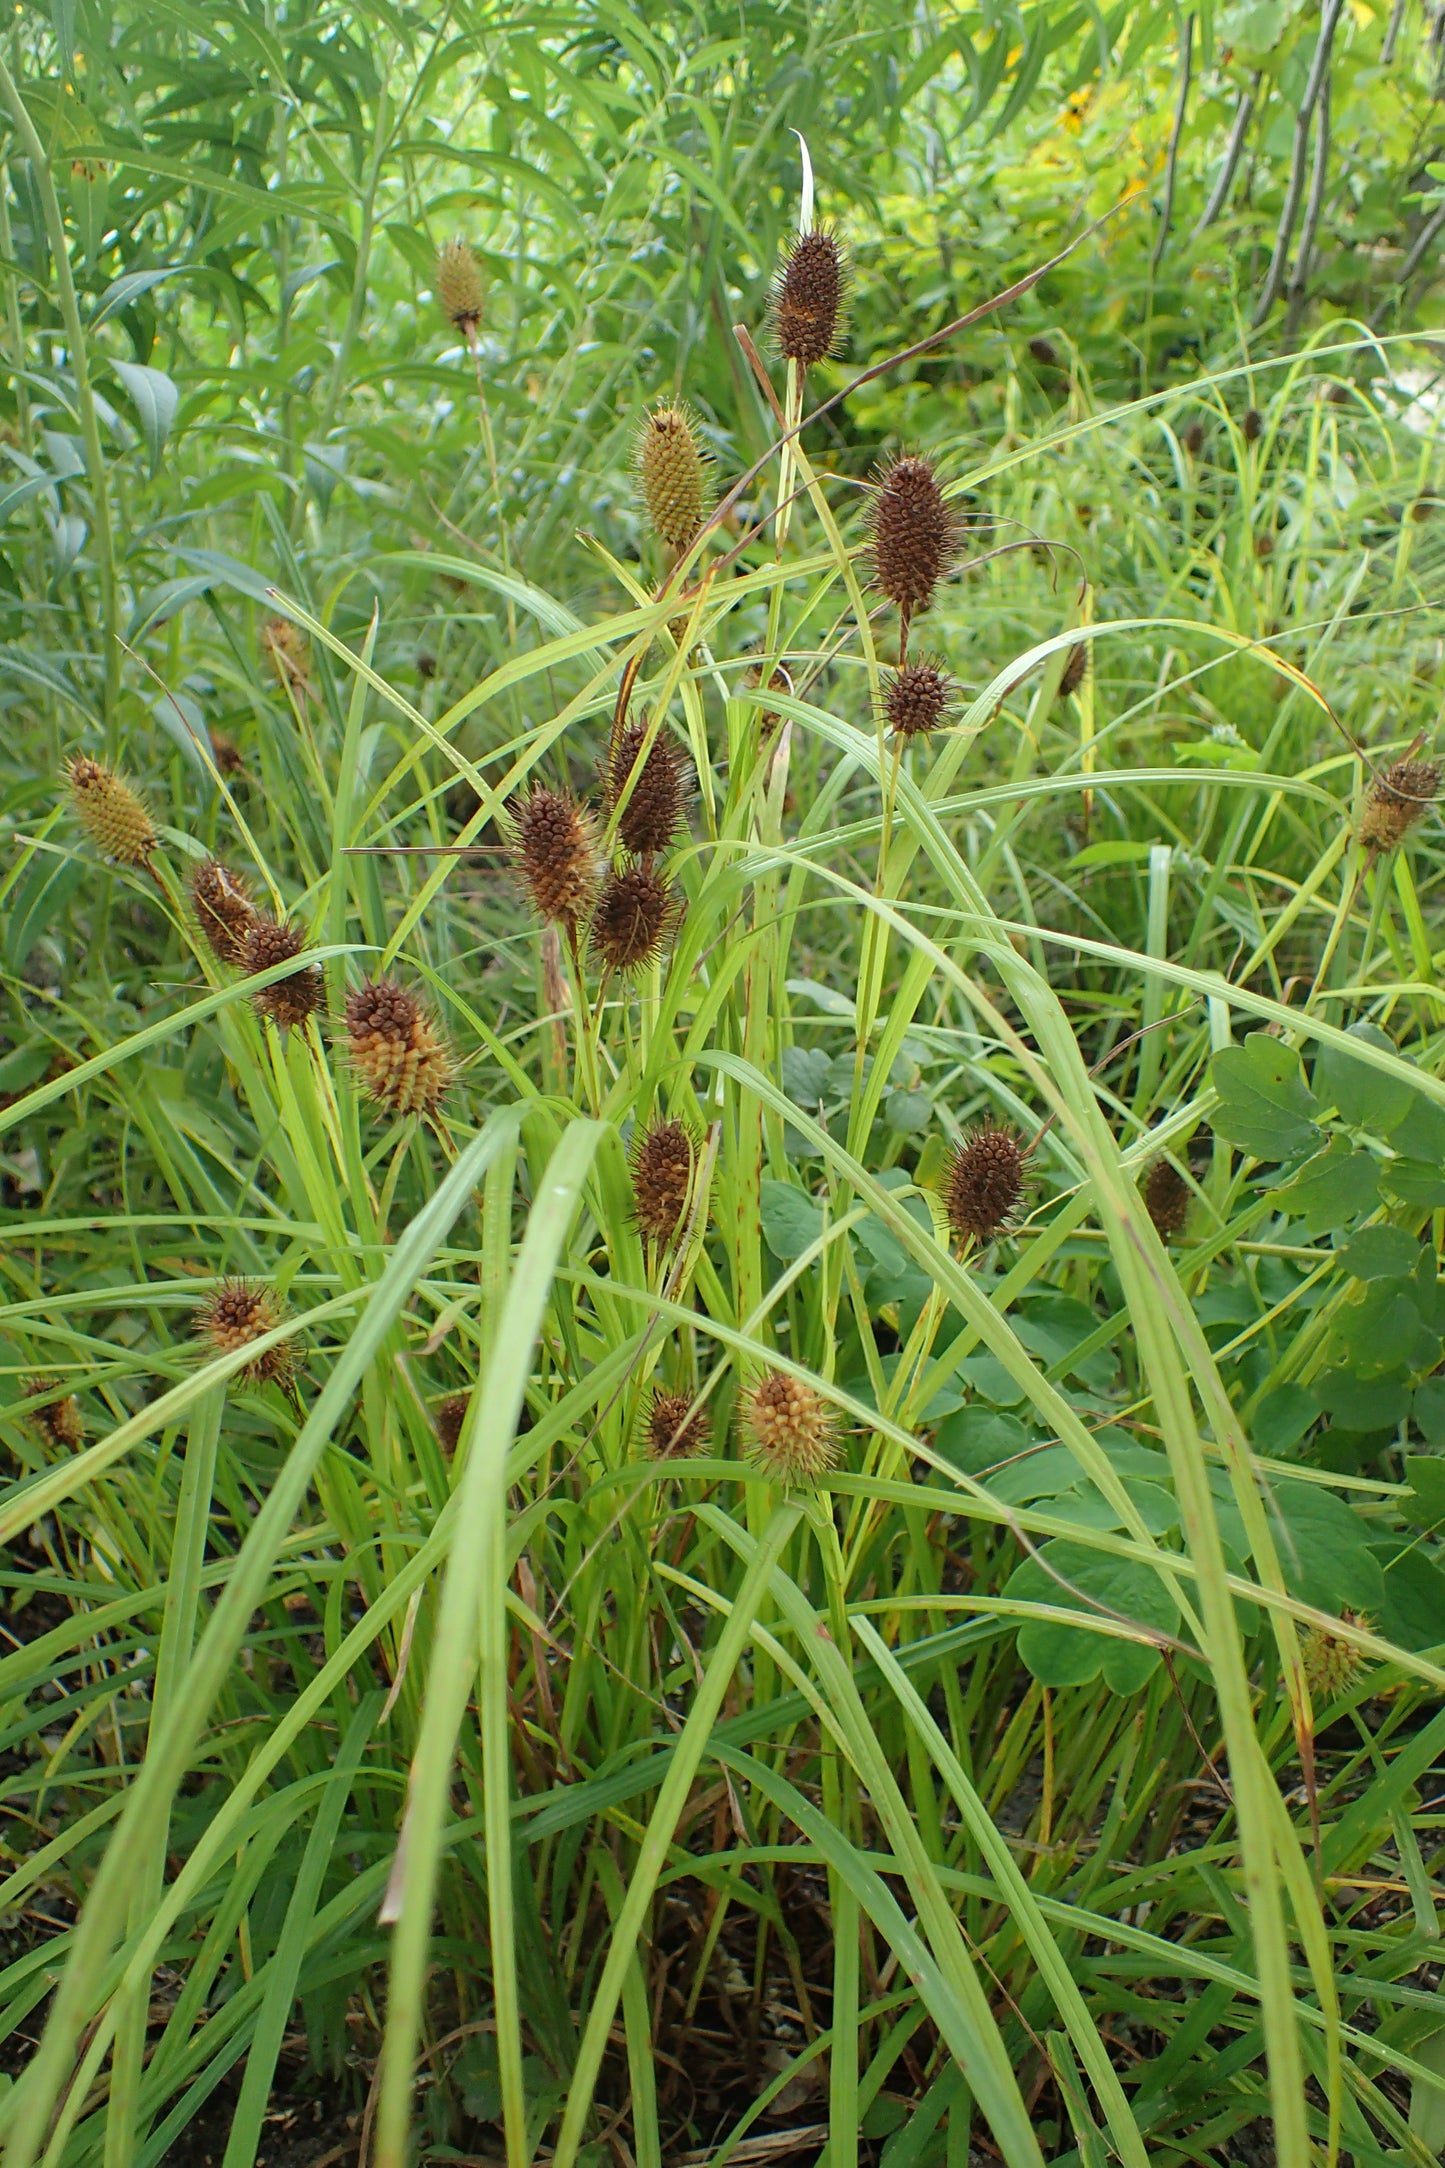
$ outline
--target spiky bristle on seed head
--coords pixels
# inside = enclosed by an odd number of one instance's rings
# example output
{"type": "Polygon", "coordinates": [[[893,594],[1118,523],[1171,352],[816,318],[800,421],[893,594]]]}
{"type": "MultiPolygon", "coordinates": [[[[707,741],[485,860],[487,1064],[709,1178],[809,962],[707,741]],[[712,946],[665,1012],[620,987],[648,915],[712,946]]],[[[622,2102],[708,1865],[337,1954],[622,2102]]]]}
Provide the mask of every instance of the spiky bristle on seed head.
{"type": "Polygon", "coordinates": [[[90,840],[104,855],[123,865],[146,865],[158,839],[146,805],[126,779],[88,755],[76,755],[66,763],[65,772],[73,806],[90,840]]]}
{"type": "Polygon", "coordinates": [[[281,1030],[302,1026],[323,1004],[324,983],[319,966],[302,961],[308,943],[302,930],[263,914],[256,915],[246,937],[241,966],[248,975],[296,960],[294,970],[256,993],[253,998],[257,1013],[271,1020],[281,1030]]]}
{"type": "Polygon", "coordinates": [[[652,1123],[635,1134],[631,1154],[631,1171],[636,1225],[647,1240],[660,1246],[670,1242],[682,1230],[698,1159],[698,1139],[688,1125],[675,1118],[652,1123]]]}
{"type": "Polygon", "coordinates": [[[1167,1240],[1182,1233],[1187,1221],[1191,1199],[1190,1188],[1184,1177],[1170,1161],[1160,1158],[1151,1165],[1145,1177],[1142,1194],[1150,1219],[1162,1239],[1167,1240]]]}
{"type": "Polygon", "coordinates": [[[742,1422],[752,1460],[776,1481],[789,1486],[815,1483],[836,1464],[839,1456],[837,1412],[809,1383],[780,1371],[769,1371],[743,1396],[742,1422]]]}
{"type": "Polygon", "coordinates": [[[85,1428],[78,1400],[57,1376],[42,1374],[21,1380],[22,1390],[27,1398],[45,1397],[42,1405],[28,1411],[30,1421],[49,1445],[58,1451],[76,1451],[84,1444],[85,1428]]]}
{"type": "Polygon", "coordinates": [[[647,858],[666,852],[682,827],[686,794],[682,758],[666,726],[659,727],[639,773],[633,776],[647,736],[648,722],[640,718],[627,726],[610,749],[604,777],[609,810],[617,805],[631,777],[632,786],[618,824],[617,835],[623,849],[634,855],[647,858]]]}
{"type": "Polygon", "coordinates": [[[682,403],[661,403],[644,418],[637,441],[636,465],[641,495],[650,525],[657,537],[676,552],[683,552],[697,537],[709,507],[711,492],[711,462],[702,449],[694,416],[682,403]]]}
{"type": "Polygon", "coordinates": [[[348,991],[344,1008],[351,1064],[363,1089],[372,1102],[392,1115],[433,1115],[452,1081],[454,1066],[448,1044],[425,1005],[411,992],[393,981],[371,981],[348,991]]]}
{"type": "Polygon", "coordinates": [[[1417,824],[1440,793],[1442,764],[1431,760],[1400,759],[1376,773],[1369,790],[1359,830],[1360,843],[1377,855],[1397,847],[1417,824]]]}
{"type": "Polygon", "coordinates": [[[843,307],[848,285],[847,261],[834,233],[817,227],[795,239],[776,280],[770,302],[770,318],[773,337],[782,356],[806,369],[836,353],[841,342],[843,307]]]}
{"type": "MultiPolygon", "coordinates": [[[[1302,1638],[1302,1654],[1306,1678],[1312,1697],[1324,1704],[1332,1702],[1345,1692],[1370,1665],[1371,1658],[1342,1637],[1321,1628],[1308,1628],[1302,1638]]],[[[1347,1607],[1340,1613],[1340,1622],[1347,1627],[1369,1630],[1373,1622],[1364,1614],[1347,1607]]]]}
{"type": "Polygon", "coordinates": [[[945,1171],[942,1192],[950,1227],[956,1243],[970,1242],[982,1247],[1011,1228],[1025,1186],[1026,1155],[1016,1135],[1007,1128],[989,1125],[977,1129],[953,1151],[945,1171]]]}
{"type": "Polygon", "coordinates": [[[597,892],[599,873],[595,827],[591,814],[574,796],[538,784],[510,804],[516,866],[534,908],[542,920],[574,931],[578,922],[586,916],[597,892]]]}
{"type": "Polygon", "coordinates": [[[462,1391],[445,1396],[434,1409],[434,1427],[443,1451],[448,1459],[456,1452],[472,1396],[470,1391],[462,1391]]]}
{"type": "Polygon", "coordinates": [[[191,882],[192,905],[197,925],[209,948],[221,963],[238,968],[244,965],[249,937],[258,920],[246,880],[214,859],[206,859],[195,868],[191,882]]]}
{"type": "Polygon", "coordinates": [[[439,306],[446,317],[469,341],[474,338],[483,315],[485,304],[485,285],[479,263],[472,249],[463,238],[455,237],[444,244],[438,253],[434,276],[434,291],[439,306]]]}
{"type": "Polygon", "coordinates": [[[885,721],[894,735],[903,738],[931,734],[945,723],[956,702],[958,688],[947,672],[937,663],[926,659],[911,663],[888,675],[885,681],[883,703],[885,721]]]}
{"type": "Polygon", "coordinates": [[[959,545],[958,525],[941,491],[932,461],[920,455],[904,455],[892,461],[879,475],[871,507],[874,579],[890,602],[913,617],[926,610],[957,557],[959,545]]]}
{"type": "Polygon", "coordinates": [[[647,863],[614,865],[603,881],[589,924],[589,945],[595,959],[606,969],[625,974],[642,972],[666,952],[675,936],[682,912],[676,891],[647,863]]]}
{"type": "Polygon", "coordinates": [[[710,1442],[711,1428],[706,1407],[694,1405],[693,1396],[659,1389],[653,1393],[646,1420],[646,1440],[649,1453],[655,1458],[691,1457],[705,1452],[710,1442]]]}
{"type": "MultiPolygon", "coordinates": [[[[192,1329],[212,1358],[223,1356],[250,1345],[285,1322],[288,1313],[285,1304],[267,1284],[242,1278],[230,1278],[222,1281],[195,1314],[192,1329]]],[[[240,1367],[239,1375],[246,1381],[259,1384],[273,1382],[290,1391],[294,1373],[294,1354],[289,1339],[260,1352],[240,1367]]]]}

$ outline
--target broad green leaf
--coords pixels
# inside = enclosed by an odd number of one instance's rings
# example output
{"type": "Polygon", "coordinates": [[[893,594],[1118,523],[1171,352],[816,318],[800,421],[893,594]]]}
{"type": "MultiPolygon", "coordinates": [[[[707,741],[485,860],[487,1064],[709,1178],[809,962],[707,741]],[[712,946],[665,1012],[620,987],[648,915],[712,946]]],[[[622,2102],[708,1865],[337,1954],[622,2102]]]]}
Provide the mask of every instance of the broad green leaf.
{"type": "Polygon", "coordinates": [[[1411,1487],[1410,1493],[1401,1503],[1404,1514],[1413,1526],[1426,1530],[1433,1529],[1445,1520],[1445,1459],[1419,1455],[1406,1455],[1404,1462],[1405,1479],[1411,1487]]]}
{"type": "MultiPolygon", "coordinates": [[[[1025,1560],[1009,1579],[1003,1594],[1025,1601],[1074,1608],[1084,1620],[1090,1613],[1071,1591],[1093,1600],[1113,1621],[1120,1616],[1167,1635],[1177,1631],[1179,1610],[1168,1591],[1147,1567],[1058,1538],[1044,1545],[1037,1557],[1025,1560]]],[[[1019,1627],[1018,1653],[1032,1674],[1044,1685],[1062,1687],[1102,1675],[1113,1690],[1125,1695],[1141,1688],[1161,1661],[1157,1647],[1050,1620],[1028,1619],[1019,1627]]]]}
{"type": "Polygon", "coordinates": [[[1287,1383],[1267,1392],[1256,1409],[1251,1429],[1251,1442],[1257,1452],[1271,1456],[1278,1456],[1297,1443],[1318,1419],[1319,1407],[1312,1394],[1299,1385],[1287,1383]]]}
{"type": "Polygon", "coordinates": [[[793,1184],[765,1179],[761,1186],[761,1221],[764,1237],[772,1254],[782,1262],[789,1262],[800,1256],[821,1236],[824,1226],[824,1210],[817,1199],[793,1184]]]}
{"type": "MultiPolygon", "coordinates": [[[[1353,1126],[1368,1128],[1378,1134],[1387,1136],[1409,1111],[1417,1095],[1404,1083],[1341,1053],[1334,1047],[1322,1046],[1315,1065],[1315,1087],[1322,1100],[1334,1106],[1341,1119],[1353,1126]]],[[[1397,1052],[1393,1042],[1373,1024],[1361,1022],[1350,1027],[1350,1036],[1383,1051],[1397,1052]]]]}
{"type": "Polygon", "coordinates": [[[112,365],[128,393],[137,415],[148,452],[150,472],[153,476],[159,469],[162,453],[179,405],[179,391],[168,374],[148,365],[116,360],[112,365]]]}
{"type": "Polygon", "coordinates": [[[1319,1133],[1313,1118],[1319,1105],[1304,1083],[1297,1054],[1279,1040],[1258,1031],[1248,1036],[1242,1046],[1223,1048],[1214,1058],[1210,1075],[1221,1100],[1211,1120],[1215,1131],[1257,1158],[1276,1160],[1287,1158],[1311,1144],[1319,1133]]]}
{"type": "Polygon", "coordinates": [[[1277,1202],[1291,1219],[1301,1220],[1312,1237],[1343,1227],[1378,1203],[1379,1183],[1377,1163],[1367,1151],[1352,1149],[1344,1137],[1336,1135],[1325,1149],[1307,1161],[1290,1182],[1272,1192],[1277,1202]]]}
{"type": "Polygon", "coordinates": [[[1399,1277],[1410,1272],[1418,1257],[1420,1246],[1417,1238],[1398,1227],[1382,1224],[1359,1229],[1341,1252],[1340,1263],[1356,1279],[1371,1280],[1399,1277]]]}
{"type": "Polygon", "coordinates": [[[1302,1601],[1336,1615],[1346,1606],[1377,1617],[1384,1597],[1380,1568],[1369,1547],[1370,1528],[1353,1509],[1324,1487],[1285,1480],[1268,1486],[1265,1499],[1287,1585],[1302,1601]]]}
{"type": "Polygon", "coordinates": [[[125,273],[116,278],[101,297],[90,323],[90,329],[94,330],[160,284],[177,277],[189,275],[190,266],[180,265],[125,273]]]}

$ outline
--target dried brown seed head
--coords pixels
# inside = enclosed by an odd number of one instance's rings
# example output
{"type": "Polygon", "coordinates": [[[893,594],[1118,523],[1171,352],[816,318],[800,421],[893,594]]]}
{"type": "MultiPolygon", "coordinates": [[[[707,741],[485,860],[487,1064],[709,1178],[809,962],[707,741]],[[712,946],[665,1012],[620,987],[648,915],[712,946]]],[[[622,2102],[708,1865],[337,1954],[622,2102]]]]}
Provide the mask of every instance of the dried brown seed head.
{"type": "Polygon", "coordinates": [[[456,1451],[472,1397],[471,1391],[461,1391],[444,1397],[437,1405],[434,1414],[434,1424],[437,1436],[446,1457],[451,1458],[456,1451]]]}
{"type": "Polygon", "coordinates": [[[1260,411],[1252,406],[1245,410],[1242,420],[1242,432],[1246,442],[1252,443],[1257,441],[1263,433],[1264,422],[1260,411]]]}
{"type": "Polygon", "coordinates": [[[241,751],[229,736],[217,730],[210,730],[208,734],[213,760],[217,770],[222,776],[229,777],[244,774],[244,763],[241,751]]]}
{"type": "Polygon", "coordinates": [[[1191,456],[1197,458],[1203,450],[1205,442],[1205,430],[1202,421],[1196,420],[1188,425],[1182,433],[1182,443],[1191,456]]]}
{"type": "MultiPolygon", "coordinates": [[[[1309,1628],[1302,1637],[1302,1654],[1307,1682],[1313,1697],[1326,1704],[1338,1698],[1368,1667],[1371,1659],[1350,1643],[1325,1629],[1309,1628]]],[[[1373,1623],[1366,1615],[1346,1607],[1340,1614],[1341,1624],[1369,1631],[1373,1623]]]]}
{"type": "Polygon", "coordinates": [[[393,1115],[431,1115],[436,1111],[455,1074],[449,1046],[426,1007],[408,990],[392,981],[368,982],[348,992],[344,1008],[351,1061],[361,1085],[371,1101],[393,1115]]]}
{"type": "Polygon", "coordinates": [[[1058,359],[1057,351],[1052,341],[1043,335],[1036,335],[1028,340],[1028,351],[1035,361],[1046,367],[1057,366],[1058,359]]]}
{"type": "Polygon", "coordinates": [[[769,1371],[745,1394],[741,1416],[753,1461],[777,1481],[789,1486],[816,1483],[839,1459],[836,1412],[809,1383],[779,1371],[769,1371]]]}
{"type": "Polygon", "coordinates": [[[987,1125],[973,1132],[953,1153],[944,1175],[943,1194],[950,1227],[957,1242],[971,1241],[981,1247],[1009,1229],[1023,1195],[1026,1155],[1011,1130],[987,1125]]]}
{"type": "Polygon", "coordinates": [[[640,1231],[650,1241],[663,1246],[682,1230],[698,1158],[698,1139],[684,1122],[673,1119],[654,1123],[637,1133],[632,1148],[631,1163],[635,1221],[640,1231]]]}
{"type": "Polygon", "coordinates": [[[889,600],[912,617],[927,609],[959,553],[957,522],[944,499],[932,464],[925,456],[907,455],[896,459],[880,474],[871,510],[875,580],[889,600]]]}
{"type": "Polygon", "coordinates": [[[659,1389],[653,1393],[647,1417],[646,1436],[648,1449],[653,1458],[688,1457],[704,1453],[710,1443],[711,1428],[706,1407],[694,1405],[692,1396],[659,1389]]]}
{"type": "Polygon", "coordinates": [[[1070,649],[1059,683],[1059,696],[1064,697],[1076,693],[1084,682],[1090,663],[1090,643],[1080,642],[1070,649]]]}
{"type": "MultiPolygon", "coordinates": [[[[324,982],[319,966],[298,961],[295,970],[254,995],[256,1011],[283,1030],[302,1025],[323,1004],[324,982]]],[[[246,939],[241,968],[249,975],[302,957],[307,946],[306,937],[298,928],[257,913],[246,939]]]]}
{"type": "MultiPolygon", "coordinates": [[[[192,1329],[213,1359],[247,1346],[284,1323],[289,1311],[273,1290],[264,1283],[238,1278],[225,1278],[195,1314],[192,1329]]],[[[283,1341],[257,1354],[240,1368],[239,1375],[250,1383],[274,1382],[290,1392],[294,1373],[294,1358],[291,1341],[283,1341]]]]}
{"type": "Polygon", "coordinates": [[[701,448],[694,416],[680,403],[658,405],[644,420],[637,442],[636,463],[642,498],[650,524],[659,539],[679,554],[693,542],[702,525],[710,500],[710,462],[701,448]]]}
{"type": "Polygon", "coordinates": [[[884,688],[884,713],[886,722],[894,735],[904,738],[932,733],[946,721],[956,701],[957,687],[946,671],[932,661],[922,660],[908,665],[889,675],[884,688]]]}
{"type": "Polygon", "coordinates": [[[201,935],[219,961],[235,968],[244,966],[248,940],[258,920],[246,880],[214,859],[206,859],[194,869],[191,884],[192,906],[201,935]]]}
{"type": "MultiPolygon", "coordinates": [[[[634,855],[648,858],[668,850],[682,825],[685,799],[684,768],[676,744],[664,726],[659,729],[639,773],[635,777],[616,831],[623,848],[634,855]]],[[[610,751],[604,779],[609,808],[616,806],[638,762],[647,733],[647,722],[640,720],[629,724],[610,751]]]]}
{"type": "Polygon", "coordinates": [[[1191,1200],[1190,1188],[1184,1177],[1170,1161],[1160,1158],[1147,1170],[1142,1191],[1144,1203],[1155,1229],[1165,1241],[1182,1233],[1187,1221],[1191,1200]]]}
{"type": "Polygon", "coordinates": [[[1361,844],[1375,854],[1387,851],[1401,843],[1439,794],[1442,775],[1440,762],[1403,759],[1394,762],[1376,774],[1368,792],[1359,832],[1361,844]]]}
{"type": "Polygon", "coordinates": [[[29,1419],[50,1447],[58,1451],[74,1452],[84,1444],[85,1426],[77,1398],[66,1389],[62,1380],[54,1375],[35,1375],[21,1381],[23,1392],[28,1399],[46,1395],[45,1404],[29,1411],[29,1419]]]}
{"type": "Polygon", "coordinates": [[[309,647],[304,633],[293,621],[277,616],[264,622],[260,636],[263,653],[278,682],[301,696],[309,694],[309,647]]]}
{"type": "Polygon", "coordinates": [[[589,925],[589,944],[595,958],[607,969],[625,974],[642,972],[665,953],[674,938],[682,914],[674,888],[645,863],[615,866],[604,879],[589,925]]]}
{"type": "Polygon", "coordinates": [[[146,865],[157,841],[156,831],[143,801],[125,779],[89,756],[79,754],[67,762],[65,771],[74,808],[90,840],[103,854],[125,865],[146,865]]]}
{"type": "Polygon", "coordinates": [[[434,290],[437,302],[445,316],[470,343],[474,340],[485,307],[485,285],[480,266],[472,249],[464,239],[457,237],[444,244],[438,253],[434,276],[434,290]]]}
{"type": "Polygon", "coordinates": [[[846,260],[834,233],[816,228],[795,240],[776,282],[770,302],[771,324],[780,354],[805,368],[823,361],[839,349],[843,307],[848,282],[846,260]]]}
{"type": "Polygon", "coordinates": [[[512,805],[516,864],[533,906],[543,920],[572,929],[587,914],[597,890],[599,876],[595,828],[589,811],[569,794],[537,785],[512,805]]]}

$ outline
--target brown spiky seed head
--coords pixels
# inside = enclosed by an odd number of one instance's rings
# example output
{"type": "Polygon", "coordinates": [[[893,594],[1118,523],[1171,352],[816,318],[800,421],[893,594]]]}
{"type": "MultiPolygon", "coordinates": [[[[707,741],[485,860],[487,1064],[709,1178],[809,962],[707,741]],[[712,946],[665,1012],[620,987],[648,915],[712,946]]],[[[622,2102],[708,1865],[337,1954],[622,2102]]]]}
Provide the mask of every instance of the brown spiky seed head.
{"type": "Polygon", "coordinates": [[[971,1240],[980,1247],[1008,1229],[1022,1197],[1026,1157],[1015,1134],[1004,1128],[985,1125],[954,1150],[946,1170],[943,1192],[950,1228],[957,1242],[971,1240]]]}
{"type": "MultiPolygon", "coordinates": [[[[324,987],[321,971],[316,965],[298,962],[295,970],[254,995],[257,1012],[283,1030],[302,1025],[323,1003],[324,987]]],[[[248,975],[302,957],[307,945],[305,935],[298,928],[258,913],[246,939],[241,965],[248,975]]]]}
{"type": "Polygon", "coordinates": [[[884,688],[884,718],[895,736],[905,738],[932,733],[946,721],[956,698],[957,689],[949,674],[933,661],[923,660],[908,665],[889,675],[884,688]]]}
{"type": "Polygon", "coordinates": [[[44,1404],[29,1411],[29,1419],[48,1444],[58,1451],[76,1451],[83,1445],[85,1433],[84,1423],[77,1397],[67,1391],[61,1378],[49,1374],[32,1376],[22,1381],[22,1390],[27,1398],[46,1396],[44,1404]]]}
{"type": "MultiPolygon", "coordinates": [[[[192,1329],[211,1357],[220,1357],[245,1347],[281,1325],[288,1314],[286,1307],[269,1285],[241,1278],[225,1278],[195,1314],[192,1329]]],[[[238,1373],[247,1382],[262,1384],[273,1381],[289,1391],[295,1366],[291,1343],[285,1340],[249,1359],[238,1373]]]]}
{"type": "Polygon", "coordinates": [[[1151,1165],[1145,1177],[1142,1194],[1150,1219],[1162,1239],[1167,1240],[1182,1233],[1186,1225],[1191,1199],[1190,1185],[1170,1161],[1160,1158],[1151,1165]]]}
{"type": "Polygon", "coordinates": [[[696,538],[708,507],[710,494],[710,463],[700,445],[696,423],[690,411],[680,403],[666,403],[651,411],[643,421],[637,444],[636,465],[645,511],[656,536],[675,551],[682,552],[696,538]]]}
{"type": "Polygon", "coordinates": [[[1070,650],[1059,683],[1059,696],[1064,697],[1076,693],[1083,683],[1088,671],[1090,659],[1090,644],[1080,641],[1070,650]]]}
{"type": "Polygon", "coordinates": [[[143,801],[125,779],[88,755],[78,755],[67,762],[65,771],[75,811],[92,843],[105,855],[125,865],[145,865],[157,841],[155,828],[143,801]]]}
{"type": "Polygon", "coordinates": [[[279,682],[300,692],[308,689],[309,650],[305,635],[293,621],[279,616],[266,620],[261,629],[261,646],[266,659],[279,682]]]}
{"type": "Polygon", "coordinates": [[[1359,832],[1361,844],[1374,853],[1386,852],[1401,843],[1439,794],[1442,770],[1438,762],[1405,759],[1394,762],[1376,774],[1369,790],[1359,832]]]}
{"type": "Polygon", "coordinates": [[[1191,456],[1197,458],[1203,449],[1205,441],[1205,430],[1202,421],[1196,420],[1188,425],[1182,433],[1182,442],[1191,456]]]}
{"type": "Polygon", "coordinates": [[[690,1194],[697,1157],[697,1138],[684,1122],[674,1119],[653,1123],[637,1133],[632,1147],[631,1164],[635,1222],[648,1241],[665,1245],[681,1230],[690,1194]]]}
{"type": "Polygon", "coordinates": [[[675,891],[649,864],[637,863],[615,866],[605,878],[589,926],[589,945],[596,960],[609,970],[625,973],[642,972],[664,953],[674,938],[681,914],[675,891]]]}
{"type": "Polygon", "coordinates": [[[838,350],[847,280],[846,262],[835,234],[825,229],[815,229],[797,238],[777,279],[771,299],[771,324],[780,354],[805,368],[821,362],[838,350]]]}
{"type": "Polygon", "coordinates": [[[434,276],[434,291],[439,307],[451,323],[469,340],[474,336],[482,318],[485,304],[485,285],[480,266],[472,249],[464,239],[456,237],[444,244],[438,253],[434,276]]]}
{"type": "Polygon", "coordinates": [[[1246,442],[1252,443],[1257,441],[1263,433],[1263,417],[1259,410],[1251,406],[1245,412],[1242,418],[1242,431],[1246,442]]]}
{"type": "Polygon", "coordinates": [[[932,463],[924,456],[906,455],[896,459],[880,475],[871,509],[874,567],[877,584],[891,602],[913,616],[927,609],[959,551],[956,521],[944,499],[932,463]]]}
{"type": "Polygon", "coordinates": [[[809,1383],[778,1371],[769,1371],[746,1393],[741,1414],[753,1462],[784,1485],[815,1483],[838,1461],[837,1413],[809,1383]]]}
{"type": "MultiPolygon", "coordinates": [[[[636,856],[650,857],[668,850],[682,825],[685,797],[683,766],[676,745],[665,727],[660,727],[639,773],[635,777],[616,831],[623,848],[636,856]]],[[[647,723],[643,719],[629,724],[610,751],[605,779],[609,808],[616,805],[638,762],[647,733],[647,723]]]]}
{"type": "Polygon", "coordinates": [[[472,1397],[470,1391],[461,1391],[444,1397],[437,1405],[434,1414],[434,1426],[445,1457],[451,1458],[455,1453],[472,1397]]]}
{"type": "MultiPolygon", "coordinates": [[[[1369,1665],[1370,1658],[1349,1642],[1325,1629],[1311,1628],[1302,1636],[1302,1653],[1306,1678],[1312,1696],[1322,1703],[1333,1701],[1346,1691],[1369,1665]]],[[[1346,1607],[1340,1614],[1342,1624],[1368,1631],[1373,1623],[1366,1615],[1346,1607]]]]}
{"type": "Polygon", "coordinates": [[[200,932],[217,959],[228,966],[239,967],[244,965],[248,939],[258,920],[246,880],[214,859],[207,859],[195,868],[191,883],[192,906],[200,932]]]}
{"type": "Polygon", "coordinates": [[[653,1395],[647,1416],[646,1435],[648,1449],[653,1458],[686,1457],[704,1453],[710,1443],[711,1427],[705,1406],[694,1406],[692,1395],[658,1389],[653,1395]]]}
{"type": "Polygon", "coordinates": [[[539,784],[513,805],[516,864],[535,911],[546,921],[572,929],[585,916],[598,889],[598,870],[595,828],[589,811],[569,793],[551,790],[539,784]]]}
{"type": "Polygon", "coordinates": [[[1056,366],[1058,361],[1057,351],[1052,341],[1044,335],[1035,335],[1028,340],[1028,350],[1033,359],[1042,365],[1048,367],[1056,366]]]}
{"type": "Polygon", "coordinates": [[[431,1115],[436,1111],[452,1080],[454,1067],[448,1043],[424,1004],[409,990],[392,981],[370,981],[346,993],[345,1014],[351,1061],[362,1087],[373,1103],[394,1115],[431,1115]]]}
{"type": "Polygon", "coordinates": [[[223,776],[229,777],[243,774],[244,762],[240,749],[226,733],[211,729],[208,734],[213,760],[217,770],[223,776]]]}

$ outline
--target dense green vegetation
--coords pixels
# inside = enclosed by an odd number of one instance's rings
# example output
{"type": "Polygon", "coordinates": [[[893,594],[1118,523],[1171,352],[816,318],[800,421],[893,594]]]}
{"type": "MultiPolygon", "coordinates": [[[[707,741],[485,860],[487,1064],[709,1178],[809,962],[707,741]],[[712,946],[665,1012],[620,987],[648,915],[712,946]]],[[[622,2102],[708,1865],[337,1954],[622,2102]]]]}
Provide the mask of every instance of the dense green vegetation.
{"type": "Polygon", "coordinates": [[[1445,2147],[1438,1851],[1445,1744],[1445,861],[1437,807],[1445,489],[1438,443],[1439,29],[1411,0],[1200,10],[779,0],[688,8],[26,0],[0,60],[0,1445],[0,2139],[9,2168],[422,2161],[871,2165],[1433,2162],[1445,2147]],[[809,367],[770,292],[796,236],[824,227],[850,266],[846,337],[809,367]]]}

